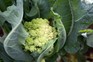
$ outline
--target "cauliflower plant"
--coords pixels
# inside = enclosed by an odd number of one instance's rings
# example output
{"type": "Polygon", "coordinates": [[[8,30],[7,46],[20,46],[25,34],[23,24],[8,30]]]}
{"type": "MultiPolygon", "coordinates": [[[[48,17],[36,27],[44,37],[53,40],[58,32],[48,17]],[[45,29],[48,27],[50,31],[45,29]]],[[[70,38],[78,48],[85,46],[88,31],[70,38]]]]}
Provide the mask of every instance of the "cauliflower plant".
{"type": "Polygon", "coordinates": [[[44,45],[45,47],[49,42],[49,41],[54,39],[55,37],[56,39],[57,33],[57,32],[55,28],[49,25],[49,21],[47,19],[37,18],[35,19],[34,19],[30,22],[26,22],[25,21],[24,26],[26,30],[29,34],[27,38],[26,37],[25,46],[24,44],[25,48],[26,51],[35,52],[40,53],[45,49],[44,45]]]}

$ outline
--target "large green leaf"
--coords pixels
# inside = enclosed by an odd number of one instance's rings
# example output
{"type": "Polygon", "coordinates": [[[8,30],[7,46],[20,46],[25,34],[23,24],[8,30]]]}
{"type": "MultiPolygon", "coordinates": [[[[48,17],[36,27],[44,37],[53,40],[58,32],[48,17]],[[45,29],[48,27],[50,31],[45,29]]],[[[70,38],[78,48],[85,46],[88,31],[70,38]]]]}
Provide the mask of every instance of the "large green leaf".
{"type": "Polygon", "coordinates": [[[75,52],[79,51],[80,47],[80,44],[78,40],[76,39],[78,39],[79,31],[79,30],[86,29],[89,25],[93,23],[93,19],[92,21],[91,18],[90,19],[87,15],[86,17],[85,17],[81,20],[74,23],[74,27],[71,33],[72,34],[68,36],[70,37],[67,38],[66,46],[65,44],[65,50],[69,53],[77,53],[75,52]],[[87,18],[87,16],[89,18],[88,20],[87,18]]]}
{"type": "Polygon", "coordinates": [[[77,42],[78,35],[78,31],[82,29],[86,29],[93,21],[92,18],[93,20],[92,15],[90,17],[89,13],[91,13],[86,10],[84,8],[83,10],[80,0],[69,0],[69,2],[70,2],[73,15],[72,15],[74,23],[72,31],[70,35],[68,36],[67,41],[65,47],[64,47],[67,52],[70,53],[76,53],[80,48],[80,44],[78,40],[77,42]]]}
{"type": "Polygon", "coordinates": [[[5,62],[13,62],[13,59],[9,57],[5,51],[2,43],[0,43],[0,56],[3,60],[5,62]]]}
{"type": "Polygon", "coordinates": [[[57,13],[56,14],[53,10],[53,8],[51,8],[51,12],[53,16],[54,21],[53,19],[54,23],[54,27],[57,28],[58,36],[58,41],[56,43],[56,47],[55,45],[56,48],[57,53],[64,45],[66,40],[66,31],[64,26],[61,20],[61,16],[57,13]]]}
{"type": "Polygon", "coordinates": [[[69,0],[56,0],[56,1],[53,6],[55,12],[56,12],[61,16],[63,24],[64,24],[67,34],[71,34],[68,32],[70,32],[72,27],[73,27],[72,15],[71,10],[72,12],[71,7],[71,3],[70,5],[69,0]]]}
{"type": "Polygon", "coordinates": [[[22,25],[21,26],[21,22],[23,17],[23,0],[16,0],[16,5],[9,6],[8,9],[4,12],[0,12],[0,15],[3,16],[6,21],[11,24],[12,28],[11,32],[9,33],[4,42],[4,48],[7,54],[12,58],[16,60],[29,61],[31,61],[32,57],[31,59],[30,55],[27,54],[23,51],[20,43],[23,43],[25,40],[25,36],[26,38],[27,34],[24,29],[22,25]]]}
{"type": "Polygon", "coordinates": [[[41,53],[37,60],[37,62],[41,62],[42,58],[43,60],[45,55],[46,56],[48,53],[49,55],[50,48],[53,46],[57,39],[53,39],[55,40],[51,40],[48,45],[46,49],[41,53]]]}
{"type": "Polygon", "coordinates": [[[73,16],[71,17],[73,17],[75,21],[77,21],[81,19],[83,19],[81,18],[87,15],[86,11],[87,12],[82,6],[81,4],[81,0],[69,0],[70,4],[71,4],[71,8],[73,13],[73,16]]]}

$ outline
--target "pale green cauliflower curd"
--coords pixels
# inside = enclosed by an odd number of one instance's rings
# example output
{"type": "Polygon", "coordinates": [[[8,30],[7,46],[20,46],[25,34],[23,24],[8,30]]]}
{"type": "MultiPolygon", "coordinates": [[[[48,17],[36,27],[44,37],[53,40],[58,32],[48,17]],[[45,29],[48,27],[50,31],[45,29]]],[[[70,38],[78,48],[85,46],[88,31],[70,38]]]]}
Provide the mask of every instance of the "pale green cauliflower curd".
{"type": "Polygon", "coordinates": [[[45,49],[44,45],[45,47],[51,39],[52,40],[57,37],[57,32],[55,28],[49,25],[49,21],[47,19],[37,18],[35,19],[34,19],[30,22],[26,22],[25,21],[24,26],[26,30],[29,34],[27,38],[26,39],[25,43],[24,47],[25,45],[25,50],[28,51],[33,52],[40,53],[45,49]]]}

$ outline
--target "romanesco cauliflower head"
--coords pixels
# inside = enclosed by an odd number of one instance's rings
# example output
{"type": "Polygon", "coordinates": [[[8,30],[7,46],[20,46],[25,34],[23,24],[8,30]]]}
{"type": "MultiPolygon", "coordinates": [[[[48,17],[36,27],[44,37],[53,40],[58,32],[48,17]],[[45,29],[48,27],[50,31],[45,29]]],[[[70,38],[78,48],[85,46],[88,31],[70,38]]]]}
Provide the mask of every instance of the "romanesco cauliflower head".
{"type": "Polygon", "coordinates": [[[44,46],[48,44],[49,41],[54,39],[55,37],[56,39],[57,33],[57,32],[55,28],[49,25],[49,21],[47,19],[37,18],[35,19],[34,19],[30,22],[25,22],[24,25],[25,28],[29,34],[27,38],[26,37],[25,46],[24,44],[25,48],[26,52],[27,51],[40,53],[44,50],[44,46]]]}

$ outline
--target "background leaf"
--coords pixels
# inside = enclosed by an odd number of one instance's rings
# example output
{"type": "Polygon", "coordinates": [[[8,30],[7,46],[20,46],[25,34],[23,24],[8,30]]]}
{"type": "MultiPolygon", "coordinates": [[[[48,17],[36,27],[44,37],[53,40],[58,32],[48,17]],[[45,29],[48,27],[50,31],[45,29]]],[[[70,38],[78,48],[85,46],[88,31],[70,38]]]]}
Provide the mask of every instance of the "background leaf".
{"type": "Polygon", "coordinates": [[[33,0],[35,5],[36,4],[37,4],[39,15],[40,13],[40,17],[49,19],[51,15],[50,14],[50,9],[55,2],[55,0],[33,0]]]}
{"type": "Polygon", "coordinates": [[[49,19],[51,15],[50,12],[50,7],[52,7],[55,2],[55,0],[24,0],[24,4],[25,2],[24,7],[24,11],[25,9],[24,13],[25,13],[24,17],[26,20],[31,20],[33,18],[42,17],[40,18],[45,18],[49,19]],[[30,19],[28,19],[28,18],[29,18],[30,19]]]}
{"type": "Polygon", "coordinates": [[[2,26],[4,24],[5,20],[1,15],[0,17],[0,26],[2,26]]]}
{"type": "Polygon", "coordinates": [[[5,11],[6,10],[8,6],[12,5],[12,2],[15,0],[0,0],[0,9],[1,11],[5,11]]]}

